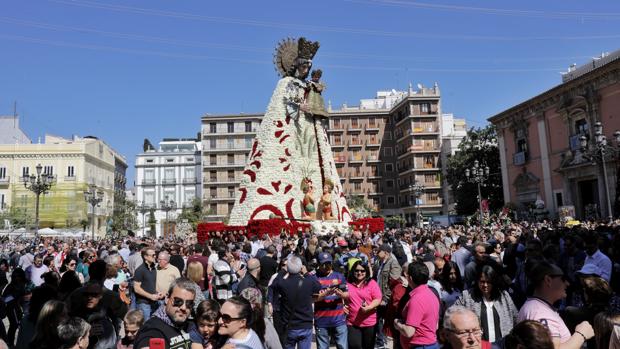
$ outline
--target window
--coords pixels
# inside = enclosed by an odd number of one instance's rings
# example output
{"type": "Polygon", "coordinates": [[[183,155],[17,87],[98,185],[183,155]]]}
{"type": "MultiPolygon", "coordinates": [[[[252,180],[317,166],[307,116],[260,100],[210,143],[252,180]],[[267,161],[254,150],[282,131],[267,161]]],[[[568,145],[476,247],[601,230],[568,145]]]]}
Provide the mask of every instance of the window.
{"type": "Polygon", "coordinates": [[[387,180],[386,183],[386,187],[389,188],[393,188],[394,186],[394,181],[392,180],[387,180]]]}
{"type": "Polygon", "coordinates": [[[192,162],[195,160],[192,158],[186,158],[186,162],[192,162]]]}
{"type": "Polygon", "coordinates": [[[217,165],[217,155],[213,154],[210,155],[210,160],[209,164],[212,165],[217,165]]]}
{"type": "Polygon", "coordinates": [[[341,135],[333,135],[333,143],[336,145],[340,145],[342,144],[342,140],[341,135]]]}
{"type": "Polygon", "coordinates": [[[22,167],[22,177],[26,177],[29,176],[29,167],[22,167]]]}
{"type": "Polygon", "coordinates": [[[230,138],[227,141],[227,145],[228,149],[234,149],[234,139],[230,138]]]}
{"type": "Polygon", "coordinates": [[[144,172],[144,176],[146,180],[154,180],[154,170],[150,169],[151,170],[145,170],[144,172]]]}
{"type": "Polygon", "coordinates": [[[217,171],[210,171],[210,181],[212,182],[216,182],[217,180],[217,171]]]}
{"type": "Polygon", "coordinates": [[[212,138],[209,141],[209,148],[211,149],[215,149],[217,148],[216,139],[212,138]]]}
{"type": "Polygon", "coordinates": [[[390,156],[394,155],[392,153],[392,148],[390,147],[385,147],[384,150],[384,156],[390,156]]]}
{"type": "Polygon", "coordinates": [[[174,179],[175,177],[175,173],[174,169],[167,168],[164,172],[164,178],[168,180],[174,179]]]}
{"type": "Polygon", "coordinates": [[[210,187],[210,198],[213,199],[217,198],[217,188],[215,187],[210,187]]]}
{"type": "Polygon", "coordinates": [[[211,214],[217,214],[217,204],[210,204],[210,209],[209,207],[210,213],[211,214]]]}
{"type": "Polygon", "coordinates": [[[195,191],[193,190],[187,190],[184,192],[185,198],[185,202],[189,204],[195,197],[195,191]]]}
{"type": "Polygon", "coordinates": [[[395,203],[395,199],[394,196],[388,196],[387,199],[387,203],[393,205],[395,203]]]}
{"type": "Polygon", "coordinates": [[[227,157],[227,161],[228,165],[234,165],[234,155],[232,154],[228,154],[227,157]]]}
{"type": "Polygon", "coordinates": [[[228,180],[230,181],[234,181],[235,179],[235,171],[233,170],[228,170],[227,175],[228,180]]]}
{"type": "Polygon", "coordinates": [[[575,130],[576,134],[586,135],[588,134],[589,126],[586,120],[587,119],[580,119],[575,121],[575,130]]]}
{"type": "Polygon", "coordinates": [[[356,192],[361,191],[361,182],[355,182],[354,185],[354,189],[356,192]]]}
{"type": "Polygon", "coordinates": [[[5,194],[0,194],[0,210],[6,209],[5,208],[5,194]]]}
{"type": "Polygon", "coordinates": [[[353,118],[352,120],[351,118],[351,127],[354,128],[359,128],[359,123],[357,118],[353,118]]]}
{"type": "Polygon", "coordinates": [[[229,185],[228,190],[228,198],[234,198],[235,196],[234,187],[230,187],[229,185]]]}
{"type": "Polygon", "coordinates": [[[186,167],[185,169],[184,178],[189,179],[194,179],[195,177],[195,172],[194,167],[186,167]]]}
{"type": "Polygon", "coordinates": [[[245,132],[252,132],[252,122],[248,121],[246,121],[245,124],[245,132]]]}
{"type": "Polygon", "coordinates": [[[166,161],[168,163],[173,163],[174,161],[174,159],[172,158],[167,158],[166,161]]]}
{"type": "Polygon", "coordinates": [[[68,166],[67,172],[67,176],[70,177],[75,177],[74,166],[68,166]]]}
{"type": "Polygon", "coordinates": [[[211,122],[209,125],[210,131],[210,133],[217,133],[217,126],[215,122],[211,122]]]}
{"type": "Polygon", "coordinates": [[[386,131],[384,134],[384,139],[386,140],[390,140],[392,139],[392,135],[391,131],[386,131]]]}
{"type": "Polygon", "coordinates": [[[144,201],[146,205],[154,205],[155,203],[155,193],[150,191],[148,192],[144,192],[144,201]]]}
{"type": "Polygon", "coordinates": [[[332,119],[333,121],[333,127],[338,128],[340,127],[340,119],[334,118],[336,119],[332,119]]]}
{"type": "Polygon", "coordinates": [[[370,117],[372,118],[369,118],[368,124],[370,128],[375,128],[376,126],[376,119],[374,117],[370,117]]]}
{"type": "Polygon", "coordinates": [[[6,168],[4,167],[0,167],[0,179],[5,179],[6,177],[6,168]]]}
{"type": "Polygon", "coordinates": [[[146,159],[145,162],[148,163],[153,163],[153,159],[146,159]]]}
{"type": "Polygon", "coordinates": [[[422,103],[420,106],[422,114],[423,113],[430,113],[430,104],[428,103],[422,103]]]}
{"type": "Polygon", "coordinates": [[[53,166],[44,166],[43,173],[44,174],[51,176],[53,176],[53,166]]]}
{"type": "Polygon", "coordinates": [[[387,164],[385,164],[385,168],[386,172],[393,172],[394,168],[393,164],[389,163],[387,164]]]}
{"type": "Polygon", "coordinates": [[[228,122],[227,125],[227,129],[228,133],[234,133],[234,122],[228,122]]]}
{"type": "Polygon", "coordinates": [[[253,141],[252,137],[246,137],[245,140],[245,148],[250,148],[252,147],[252,143],[253,141]]]}

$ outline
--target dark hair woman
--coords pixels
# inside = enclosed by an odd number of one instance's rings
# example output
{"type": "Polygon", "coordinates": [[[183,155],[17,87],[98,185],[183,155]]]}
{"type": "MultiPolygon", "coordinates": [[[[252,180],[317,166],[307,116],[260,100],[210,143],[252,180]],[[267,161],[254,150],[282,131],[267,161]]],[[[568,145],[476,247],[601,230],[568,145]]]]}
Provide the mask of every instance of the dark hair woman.
{"type": "Polygon", "coordinates": [[[220,310],[220,316],[218,322],[218,334],[229,337],[225,344],[232,344],[236,346],[259,349],[263,349],[264,333],[264,322],[262,336],[254,330],[257,326],[259,322],[263,320],[262,314],[253,310],[249,301],[242,297],[238,296],[233,296],[224,302],[220,310]]]}
{"type": "Polygon", "coordinates": [[[548,329],[540,322],[532,320],[527,320],[518,323],[504,339],[504,345],[505,349],[554,349],[554,345],[548,329]]]}
{"type": "Polygon", "coordinates": [[[11,347],[15,345],[15,335],[23,315],[23,311],[22,306],[24,305],[26,296],[30,295],[34,286],[31,282],[27,280],[24,270],[20,268],[13,269],[11,276],[11,281],[4,290],[1,296],[5,299],[6,307],[6,315],[9,322],[9,327],[6,339],[7,344],[11,347]]]}
{"type": "Polygon", "coordinates": [[[446,308],[452,306],[458,298],[462,295],[463,287],[463,283],[459,269],[457,264],[451,261],[445,263],[441,273],[438,280],[442,286],[441,299],[445,304],[446,308]]]}
{"type": "Polygon", "coordinates": [[[65,303],[57,300],[49,300],[43,306],[37,318],[36,326],[34,336],[28,347],[34,349],[42,349],[46,348],[53,349],[60,347],[61,343],[57,331],[57,326],[68,318],[67,313],[67,309],[65,303]]]}
{"type": "Polygon", "coordinates": [[[483,340],[493,343],[498,341],[509,333],[517,321],[518,311],[505,287],[502,273],[493,266],[484,264],[477,267],[477,272],[476,283],[472,289],[464,291],[462,295],[454,304],[462,306],[470,309],[475,312],[480,319],[483,332],[483,340]]]}

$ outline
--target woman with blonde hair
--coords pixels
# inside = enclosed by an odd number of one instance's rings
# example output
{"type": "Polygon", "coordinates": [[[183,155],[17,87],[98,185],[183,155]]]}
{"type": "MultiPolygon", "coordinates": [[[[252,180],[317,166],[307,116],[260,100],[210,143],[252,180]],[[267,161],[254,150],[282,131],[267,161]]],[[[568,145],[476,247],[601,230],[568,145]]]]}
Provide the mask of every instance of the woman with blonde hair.
{"type": "Polygon", "coordinates": [[[204,270],[203,266],[200,262],[196,261],[191,261],[187,266],[187,278],[193,282],[195,291],[194,310],[195,312],[197,309],[199,304],[206,299],[203,293],[201,284],[204,285],[204,270]]]}

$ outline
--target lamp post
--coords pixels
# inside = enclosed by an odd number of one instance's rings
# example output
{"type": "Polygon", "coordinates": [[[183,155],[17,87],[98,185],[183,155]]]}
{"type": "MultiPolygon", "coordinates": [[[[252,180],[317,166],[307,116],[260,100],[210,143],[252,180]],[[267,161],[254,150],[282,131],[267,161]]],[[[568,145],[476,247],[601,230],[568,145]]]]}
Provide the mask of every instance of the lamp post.
{"type": "Polygon", "coordinates": [[[594,163],[592,164],[600,164],[602,168],[607,204],[607,211],[610,223],[613,219],[612,208],[609,189],[607,172],[605,162],[609,159],[620,153],[620,131],[615,131],[613,142],[609,142],[603,132],[603,126],[601,122],[596,122],[594,125],[594,142],[589,144],[588,140],[585,136],[581,136],[580,139],[581,150],[584,158],[594,163]]]}
{"type": "Polygon", "coordinates": [[[99,206],[99,204],[103,199],[104,194],[101,190],[97,190],[97,187],[93,184],[89,186],[89,190],[84,192],[84,197],[86,202],[90,204],[92,208],[92,239],[95,240],[95,219],[96,217],[95,212],[95,208],[99,206]]]}
{"type": "Polygon", "coordinates": [[[488,178],[490,170],[488,166],[481,167],[478,160],[474,160],[474,166],[470,169],[466,169],[465,173],[467,180],[471,183],[476,183],[478,192],[478,199],[480,215],[480,224],[482,224],[483,218],[482,201],[481,190],[481,186],[485,185],[484,183],[488,178]]]}
{"type": "Polygon", "coordinates": [[[166,238],[168,237],[169,229],[169,216],[168,218],[169,211],[176,209],[176,204],[174,200],[168,200],[168,196],[165,196],[165,199],[160,201],[160,205],[162,210],[166,211],[166,222],[165,227],[168,226],[165,230],[164,234],[166,238]]]}
{"type": "Polygon", "coordinates": [[[139,207],[138,206],[139,211],[142,215],[143,218],[142,223],[142,228],[143,232],[142,236],[145,237],[145,216],[149,211],[150,206],[146,204],[143,202],[142,201],[139,207]]]}
{"type": "Polygon", "coordinates": [[[39,209],[40,195],[45,193],[50,190],[52,185],[54,182],[54,176],[50,174],[46,173],[42,173],[42,165],[38,164],[36,167],[36,177],[34,174],[30,176],[26,175],[23,177],[24,187],[35,194],[36,198],[35,205],[35,241],[38,236],[39,224],[39,209]]]}
{"type": "Polygon", "coordinates": [[[421,227],[420,221],[419,198],[424,192],[425,188],[426,189],[424,185],[416,181],[414,184],[409,185],[409,189],[410,195],[412,194],[415,200],[416,218],[416,226],[421,227]]]}

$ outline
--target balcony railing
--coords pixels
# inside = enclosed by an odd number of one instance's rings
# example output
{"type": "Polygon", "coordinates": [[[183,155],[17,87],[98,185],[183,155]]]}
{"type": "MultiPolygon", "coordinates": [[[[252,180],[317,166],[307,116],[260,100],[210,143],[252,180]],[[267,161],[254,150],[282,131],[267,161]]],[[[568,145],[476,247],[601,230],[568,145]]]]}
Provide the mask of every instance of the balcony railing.
{"type": "Polygon", "coordinates": [[[363,156],[359,155],[354,155],[356,156],[350,156],[349,158],[349,162],[363,162],[364,160],[363,156]]]}
{"type": "Polygon", "coordinates": [[[342,156],[336,156],[334,157],[334,161],[337,163],[345,163],[346,161],[346,156],[340,155],[342,156]]]}
{"type": "Polygon", "coordinates": [[[197,182],[197,179],[195,178],[183,178],[183,183],[186,184],[192,184],[197,182]]]}
{"type": "Polygon", "coordinates": [[[142,181],[142,185],[154,185],[156,184],[156,180],[154,179],[143,179],[142,181]]]}
{"type": "Polygon", "coordinates": [[[167,185],[177,184],[176,183],[176,179],[172,178],[173,179],[169,178],[165,179],[167,178],[163,179],[162,180],[162,184],[167,185]]]}
{"type": "Polygon", "coordinates": [[[364,143],[363,141],[359,140],[351,140],[348,145],[350,146],[348,147],[361,147],[364,143]]]}
{"type": "Polygon", "coordinates": [[[8,176],[0,178],[0,185],[5,185],[9,184],[10,180],[10,176],[8,176]]]}

